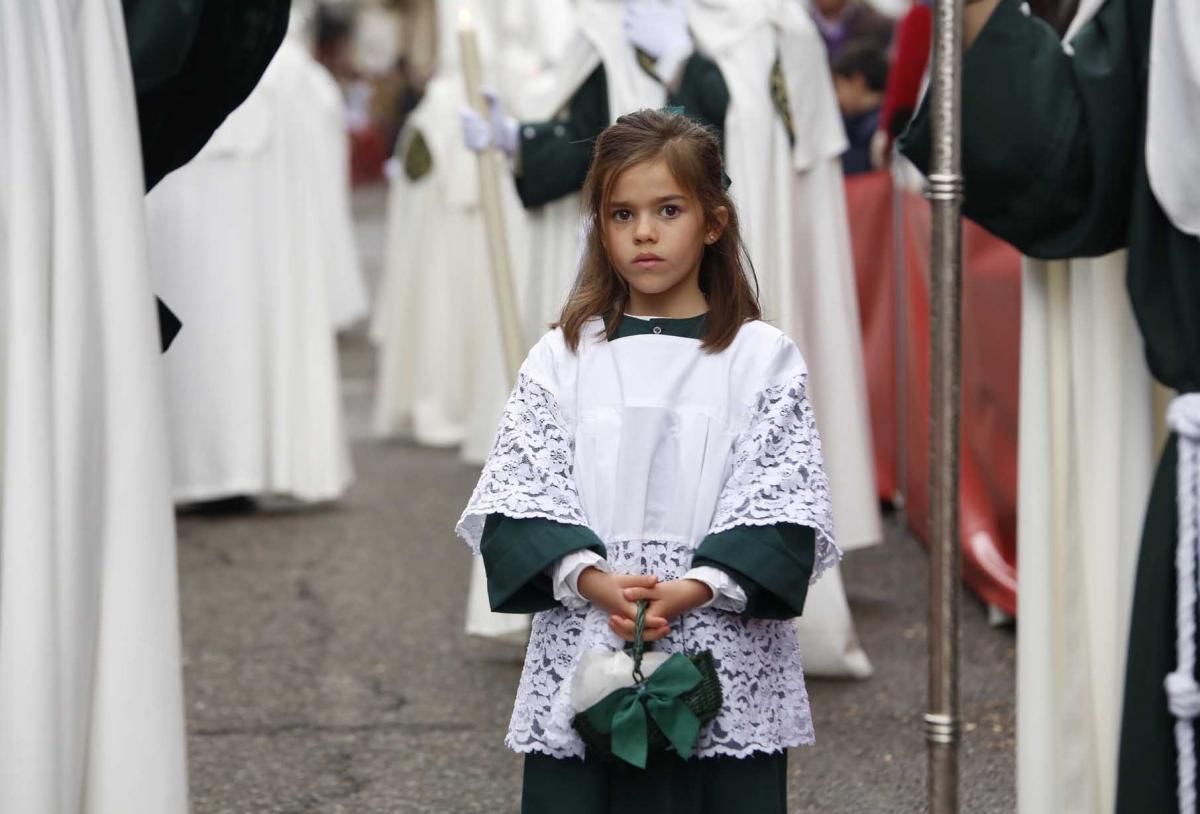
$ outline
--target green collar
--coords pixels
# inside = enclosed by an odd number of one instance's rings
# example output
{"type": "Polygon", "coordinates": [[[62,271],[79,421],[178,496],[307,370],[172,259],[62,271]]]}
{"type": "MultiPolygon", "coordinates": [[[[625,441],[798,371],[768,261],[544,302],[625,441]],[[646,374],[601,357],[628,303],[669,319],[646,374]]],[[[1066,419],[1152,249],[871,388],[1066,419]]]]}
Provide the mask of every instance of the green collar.
{"type": "Polygon", "coordinates": [[[645,319],[629,316],[623,318],[612,340],[641,335],[662,335],[696,339],[702,339],[706,329],[707,313],[688,318],[657,318],[645,319]]]}

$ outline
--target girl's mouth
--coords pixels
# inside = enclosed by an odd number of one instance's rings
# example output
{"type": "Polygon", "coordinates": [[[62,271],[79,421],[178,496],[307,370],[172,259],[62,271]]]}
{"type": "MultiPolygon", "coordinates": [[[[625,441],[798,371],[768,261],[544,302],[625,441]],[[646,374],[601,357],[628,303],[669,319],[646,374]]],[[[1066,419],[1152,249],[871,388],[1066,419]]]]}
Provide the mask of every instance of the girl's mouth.
{"type": "Polygon", "coordinates": [[[635,265],[645,268],[652,267],[665,261],[658,255],[651,253],[643,253],[636,256],[633,261],[635,265]]]}

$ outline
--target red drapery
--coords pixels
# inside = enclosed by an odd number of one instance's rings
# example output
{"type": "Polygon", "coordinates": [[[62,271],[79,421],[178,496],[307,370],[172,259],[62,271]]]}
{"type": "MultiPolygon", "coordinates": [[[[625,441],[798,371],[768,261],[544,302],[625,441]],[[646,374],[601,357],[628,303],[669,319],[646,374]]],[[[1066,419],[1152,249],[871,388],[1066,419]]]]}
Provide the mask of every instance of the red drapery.
{"type": "MultiPolygon", "coordinates": [[[[918,537],[927,538],[929,515],[929,205],[918,193],[895,193],[889,172],[855,175],[846,181],[860,307],[879,493],[884,500],[903,494],[908,522],[918,537]],[[897,255],[903,255],[904,299],[901,323],[895,295],[897,255]],[[903,371],[903,387],[898,389],[898,371],[903,371]]],[[[965,580],[981,598],[1014,616],[1016,612],[1016,576],[1017,442],[1020,316],[1020,257],[1016,250],[969,222],[964,222],[964,270],[962,322],[963,370],[960,524],[965,580]]]]}

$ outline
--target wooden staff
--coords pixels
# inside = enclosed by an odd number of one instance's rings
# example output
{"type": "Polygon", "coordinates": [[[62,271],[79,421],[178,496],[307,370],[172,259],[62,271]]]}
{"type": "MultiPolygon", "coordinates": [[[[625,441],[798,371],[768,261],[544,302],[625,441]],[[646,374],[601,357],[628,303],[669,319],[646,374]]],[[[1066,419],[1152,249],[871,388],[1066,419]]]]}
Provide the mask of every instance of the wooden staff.
{"type": "Polygon", "coordinates": [[[963,0],[933,0],[934,25],[931,98],[932,152],[927,194],[931,202],[933,219],[931,262],[931,530],[928,710],[924,718],[928,755],[928,811],[932,814],[956,814],[959,809],[959,652],[961,592],[961,565],[958,497],[961,387],[961,292],[962,288],[961,207],[964,186],[961,171],[961,80],[963,0]]]}
{"type": "MultiPolygon", "coordinates": [[[[511,384],[515,384],[517,375],[525,353],[525,345],[522,334],[501,199],[501,179],[504,172],[503,159],[497,149],[487,149],[478,154],[481,206],[484,217],[490,256],[493,288],[498,313],[507,370],[511,384]]],[[[483,92],[483,71],[476,33],[468,9],[462,8],[459,15],[459,34],[462,68],[466,87],[468,102],[485,120],[489,120],[490,114],[483,92]]]]}

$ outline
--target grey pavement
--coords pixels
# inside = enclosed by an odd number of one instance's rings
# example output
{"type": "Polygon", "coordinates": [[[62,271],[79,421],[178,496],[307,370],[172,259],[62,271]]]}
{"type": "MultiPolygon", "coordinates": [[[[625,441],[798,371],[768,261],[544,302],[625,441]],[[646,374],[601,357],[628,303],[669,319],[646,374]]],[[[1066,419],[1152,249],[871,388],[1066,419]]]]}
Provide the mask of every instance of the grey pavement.
{"type": "MultiPolygon", "coordinates": [[[[343,375],[358,481],[337,505],[214,516],[182,515],[178,526],[192,801],[194,814],[509,814],[518,810],[521,762],[501,744],[520,671],[520,651],[514,646],[467,637],[462,631],[470,552],[450,531],[478,475],[451,452],[369,440],[364,424],[370,401],[371,356],[361,330],[342,341],[343,375]]],[[[926,551],[892,522],[886,544],[846,556],[844,575],[861,638],[877,672],[866,682],[809,680],[818,744],[790,755],[790,810],[794,812],[923,812],[926,751],[920,723],[925,704],[926,551]]],[[[964,603],[962,701],[962,810],[974,814],[1014,811],[1014,633],[988,626],[983,606],[968,596],[964,603]]],[[[378,189],[356,195],[361,240],[372,279],[378,275],[383,200],[378,189]]]]}

